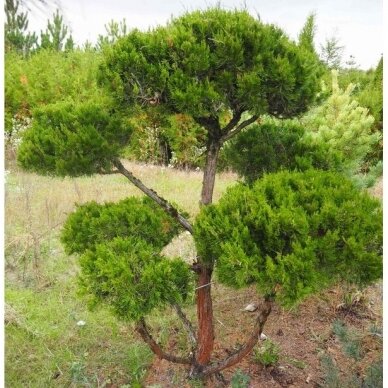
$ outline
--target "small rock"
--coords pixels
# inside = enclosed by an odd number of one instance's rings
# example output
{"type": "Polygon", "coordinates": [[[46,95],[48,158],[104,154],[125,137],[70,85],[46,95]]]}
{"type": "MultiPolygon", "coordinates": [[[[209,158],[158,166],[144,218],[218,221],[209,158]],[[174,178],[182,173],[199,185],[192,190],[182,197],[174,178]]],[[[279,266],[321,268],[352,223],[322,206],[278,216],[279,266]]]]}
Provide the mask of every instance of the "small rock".
{"type": "Polygon", "coordinates": [[[308,385],[310,383],[312,376],[309,374],[306,379],[305,381],[308,385]]]}
{"type": "Polygon", "coordinates": [[[261,333],[260,336],[260,340],[264,340],[263,341],[267,339],[268,337],[263,333],[261,333]]]}
{"type": "Polygon", "coordinates": [[[253,312],[257,310],[258,306],[256,304],[252,303],[250,304],[248,304],[244,309],[244,311],[253,312]]]}

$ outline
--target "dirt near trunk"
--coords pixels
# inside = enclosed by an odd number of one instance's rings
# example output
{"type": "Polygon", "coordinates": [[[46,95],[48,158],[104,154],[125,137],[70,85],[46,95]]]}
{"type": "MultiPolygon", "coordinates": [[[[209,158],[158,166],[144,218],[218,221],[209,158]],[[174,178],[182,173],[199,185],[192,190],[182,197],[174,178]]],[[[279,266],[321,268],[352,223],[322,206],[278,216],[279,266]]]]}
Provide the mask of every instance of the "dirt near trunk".
{"type": "MultiPolygon", "coordinates": [[[[324,374],[321,357],[328,354],[339,369],[339,373],[345,377],[351,374],[363,377],[367,366],[381,358],[381,342],[370,333],[370,327],[382,327],[382,284],[378,283],[364,290],[351,306],[343,306],[343,300],[351,292],[340,287],[333,288],[320,295],[312,297],[291,311],[275,306],[263,331],[268,339],[259,341],[256,348],[260,348],[268,340],[279,346],[279,360],[272,365],[265,367],[256,360],[254,352],[237,365],[223,372],[225,379],[230,382],[237,373],[249,376],[249,387],[317,387],[324,386],[324,374]],[[345,355],[340,342],[333,332],[332,326],[336,320],[341,322],[347,327],[362,337],[363,347],[362,358],[356,362],[345,355]]],[[[247,304],[258,301],[254,286],[236,294],[231,290],[217,284],[213,289],[215,313],[215,331],[217,335],[213,359],[222,359],[244,342],[252,328],[255,314],[242,311],[247,304]]],[[[149,369],[144,386],[149,387],[192,387],[194,383],[187,381],[187,369],[156,358],[149,369]]],[[[205,382],[206,387],[220,387],[224,386],[215,379],[205,382]]],[[[172,336],[169,344],[177,343],[172,336]]]]}

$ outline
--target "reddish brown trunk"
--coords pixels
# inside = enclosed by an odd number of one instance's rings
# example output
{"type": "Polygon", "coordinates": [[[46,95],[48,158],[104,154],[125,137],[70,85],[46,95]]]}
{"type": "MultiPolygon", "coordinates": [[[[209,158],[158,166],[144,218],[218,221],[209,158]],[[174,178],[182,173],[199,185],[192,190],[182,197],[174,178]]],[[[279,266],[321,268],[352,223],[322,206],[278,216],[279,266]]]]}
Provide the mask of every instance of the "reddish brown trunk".
{"type": "Polygon", "coordinates": [[[206,162],[204,173],[203,181],[202,185],[201,202],[204,205],[210,204],[212,201],[215,179],[217,162],[220,146],[217,142],[209,142],[207,149],[206,162]]]}
{"type": "MultiPolygon", "coordinates": [[[[211,292],[211,281],[213,266],[207,266],[201,263],[199,269],[197,287],[197,306],[198,328],[198,349],[196,357],[196,361],[201,367],[209,364],[214,345],[214,337],[213,314],[211,292]]],[[[206,162],[202,186],[201,201],[202,205],[209,205],[212,201],[216,171],[217,160],[220,148],[220,144],[215,141],[209,141],[207,148],[206,162]]]]}
{"type": "Polygon", "coordinates": [[[198,332],[198,348],[196,360],[199,365],[204,366],[209,363],[214,343],[213,311],[212,307],[211,290],[211,285],[210,285],[212,273],[212,269],[201,266],[198,278],[197,299],[198,332]]]}

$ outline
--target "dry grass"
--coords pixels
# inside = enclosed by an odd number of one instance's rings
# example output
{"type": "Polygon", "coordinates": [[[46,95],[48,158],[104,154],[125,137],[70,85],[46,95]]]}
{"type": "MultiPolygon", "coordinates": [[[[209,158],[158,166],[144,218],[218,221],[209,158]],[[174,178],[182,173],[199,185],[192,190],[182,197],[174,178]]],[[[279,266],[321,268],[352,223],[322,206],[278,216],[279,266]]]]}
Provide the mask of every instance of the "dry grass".
{"type": "MultiPolygon", "coordinates": [[[[119,200],[134,195],[143,195],[140,191],[122,176],[117,174],[102,176],[72,178],[59,178],[47,177],[16,170],[8,173],[5,191],[5,247],[7,268],[14,269],[21,266],[24,270],[18,273],[24,275],[30,268],[39,273],[39,262],[41,261],[43,248],[52,253],[52,240],[58,233],[68,214],[75,209],[75,204],[81,204],[93,200],[100,203],[119,200]]],[[[147,185],[168,200],[175,203],[190,214],[192,218],[198,213],[202,178],[202,172],[182,171],[163,167],[125,162],[125,166],[147,185]]],[[[193,256],[192,250],[193,242],[187,242],[190,238],[181,236],[174,241],[175,248],[166,250],[169,255],[176,255],[193,256]]],[[[236,175],[229,173],[217,176],[214,198],[218,199],[228,186],[236,180],[236,175]]]]}

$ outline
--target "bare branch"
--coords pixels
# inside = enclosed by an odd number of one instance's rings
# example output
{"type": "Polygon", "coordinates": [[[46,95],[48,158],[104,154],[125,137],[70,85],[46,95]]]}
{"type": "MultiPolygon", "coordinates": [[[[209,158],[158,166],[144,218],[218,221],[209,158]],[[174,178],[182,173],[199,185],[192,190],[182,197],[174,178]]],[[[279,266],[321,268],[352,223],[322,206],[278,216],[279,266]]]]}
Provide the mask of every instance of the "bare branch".
{"type": "Polygon", "coordinates": [[[241,118],[242,112],[243,111],[239,111],[235,113],[234,114],[232,118],[228,124],[223,128],[222,129],[222,133],[224,133],[226,135],[237,125],[241,118]]]}
{"type": "Polygon", "coordinates": [[[194,329],[191,323],[186,316],[179,305],[177,304],[173,304],[173,306],[178,316],[181,320],[188,333],[189,338],[193,346],[192,348],[193,352],[194,355],[196,351],[197,339],[194,329]]]}
{"type": "Polygon", "coordinates": [[[193,234],[193,230],[192,226],[187,219],[182,216],[175,207],[166,200],[158,195],[155,191],[151,189],[146,186],[137,178],[129,171],[125,168],[119,159],[115,159],[113,163],[120,173],[122,174],[132,183],[164,209],[167,213],[178,221],[181,225],[181,226],[192,234],[193,234]]]}
{"type": "Polygon", "coordinates": [[[140,335],[145,342],[149,345],[154,354],[158,356],[160,359],[164,359],[168,361],[176,363],[192,365],[192,360],[188,358],[179,357],[168,354],[163,351],[160,346],[153,338],[148,329],[144,318],[141,318],[138,322],[136,326],[136,330],[140,335]]]}
{"type": "Polygon", "coordinates": [[[231,138],[241,131],[244,128],[256,121],[259,117],[260,116],[255,115],[250,118],[242,122],[236,127],[232,130],[225,134],[221,139],[221,143],[223,143],[231,138]]]}

